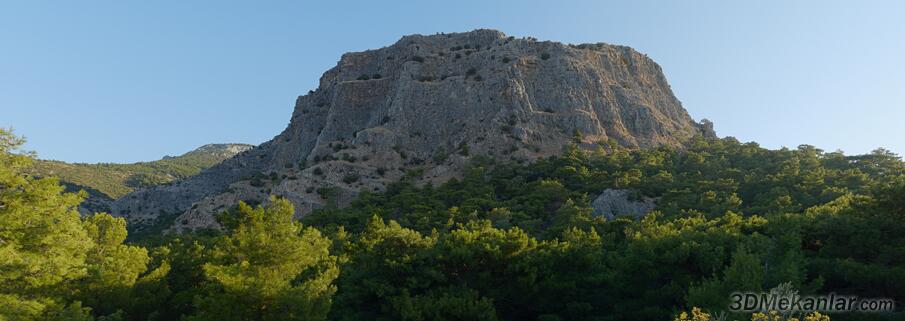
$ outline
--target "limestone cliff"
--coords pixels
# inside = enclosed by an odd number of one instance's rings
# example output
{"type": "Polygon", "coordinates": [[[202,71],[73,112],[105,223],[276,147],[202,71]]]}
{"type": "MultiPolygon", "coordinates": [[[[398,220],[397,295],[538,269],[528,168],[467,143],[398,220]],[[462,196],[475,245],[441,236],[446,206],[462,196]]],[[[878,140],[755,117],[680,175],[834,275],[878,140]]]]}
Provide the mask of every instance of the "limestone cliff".
{"type": "Polygon", "coordinates": [[[471,156],[479,155],[516,160],[530,160],[560,153],[564,145],[577,141],[591,149],[596,141],[613,140],[625,146],[641,148],[665,145],[678,146],[695,135],[714,135],[708,123],[696,123],[673,94],[659,66],[645,55],[628,47],[603,44],[570,45],[527,38],[518,39],[493,30],[478,30],[464,33],[406,36],[387,48],[344,54],[337,65],[322,75],[318,89],[298,98],[288,127],[274,139],[179,183],[138,191],[114,202],[113,213],[127,217],[133,225],[171,223],[174,230],[215,225],[212,215],[241,200],[264,201],[269,193],[286,197],[298,206],[300,216],[327,203],[326,197],[343,204],[363,190],[381,191],[385,185],[412,171],[421,182],[441,182],[457,175],[471,156]]]}

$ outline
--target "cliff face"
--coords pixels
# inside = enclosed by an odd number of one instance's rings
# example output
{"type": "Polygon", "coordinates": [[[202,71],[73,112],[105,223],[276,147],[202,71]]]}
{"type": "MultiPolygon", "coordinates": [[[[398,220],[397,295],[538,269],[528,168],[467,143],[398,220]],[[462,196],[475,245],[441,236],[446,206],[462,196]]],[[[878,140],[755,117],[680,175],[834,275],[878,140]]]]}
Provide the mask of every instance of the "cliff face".
{"type": "Polygon", "coordinates": [[[628,47],[603,44],[570,45],[509,37],[498,31],[478,30],[466,33],[406,36],[390,47],[343,55],[337,66],[322,75],[318,89],[298,98],[289,126],[274,139],[181,182],[135,192],[113,203],[113,213],[127,217],[132,224],[172,223],[172,230],[214,226],[212,215],[241,200],[264,201],[269,193],[286,197],[297,205],[300,215],[326,204],[325,195],[342,204],[363,190],[379,191],[412,169],[422,169],[415,179],[437,183],[456,176],[471,156],[478,155],[525,161],[560,153],[563,146],[578,139],[587,148],[602,140],[613,140],[625,146],[641,148],[665,145],[679,145],[695,135],[713,136],[712,127],[693,121],[673,94],[659,66],[648,57],[628,47]]]}

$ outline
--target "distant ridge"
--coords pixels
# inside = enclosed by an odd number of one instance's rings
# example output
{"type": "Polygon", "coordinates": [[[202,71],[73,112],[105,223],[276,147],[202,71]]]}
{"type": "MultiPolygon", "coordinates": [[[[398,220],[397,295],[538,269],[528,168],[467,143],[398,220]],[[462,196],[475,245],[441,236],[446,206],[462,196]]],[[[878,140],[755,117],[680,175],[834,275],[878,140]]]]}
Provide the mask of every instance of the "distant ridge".
{"type": "Polygon", "coordinates": [[[37,160],[30,174],[37,176],[57,176],[69,191],[85,190],[89,196],[82,206],[82,212],[110,212],[109,203],[116,199],[137,189],[168,183],[194,175],[203,170],[254,147],[246,144],[208,144],[179,156],[166,156],[159,160],[155,161],[126,164],[106,163],[89,164],[83,163],[71,163],[49,160],[37,160]]]}

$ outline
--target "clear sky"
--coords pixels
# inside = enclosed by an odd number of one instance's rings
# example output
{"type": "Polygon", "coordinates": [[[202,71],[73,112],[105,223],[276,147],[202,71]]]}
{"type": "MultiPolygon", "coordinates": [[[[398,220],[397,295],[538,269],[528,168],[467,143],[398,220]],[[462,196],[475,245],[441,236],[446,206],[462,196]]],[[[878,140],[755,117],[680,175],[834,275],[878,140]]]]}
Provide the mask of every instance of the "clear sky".
{"type": "Polygon", "coordinates": [[[712,119],[719,136],[732,136],[773,148],[811,144],[829,151],[840,149],[848,153],[864,153],[881,146],[902,154],[905,147],[905,1],[687,1],[359,1],[308,1],[28,1],[0,2],[0,127],[12,127],[30,140],[27,147],[45,158],[77,162],[133,162],[180,154],[207,143],[233,142],[259,144],[279,133],[287,125],[296,96],[315,88],[321,73],[335,65],[342,53],[387,46],[406,34],[467,31],[478,28],[494,28],[516,37],[528,36],[571,43],[600,42],[628,45],[648,54],[662,66],[676,95],[695,119],[712,119]]]}

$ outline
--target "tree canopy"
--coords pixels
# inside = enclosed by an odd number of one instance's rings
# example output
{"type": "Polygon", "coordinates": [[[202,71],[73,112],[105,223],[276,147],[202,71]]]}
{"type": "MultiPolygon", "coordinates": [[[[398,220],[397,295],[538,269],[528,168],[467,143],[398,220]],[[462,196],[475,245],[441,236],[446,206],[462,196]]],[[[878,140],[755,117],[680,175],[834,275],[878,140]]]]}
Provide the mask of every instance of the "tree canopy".
{"type": "MultiPolygon", "coordinates": [[[[65,192],[54,178],[35,178],[26,174],[32,156],[17,150],[22,141],[7,131],[0,131],[0,303],[0,320],[618,320],[711,320],[728,307],[730,292],[790,288],[805,294],[830,293],[905,300],[905,163],[884,149],[867,155],[849,156],[804,145],[794,149],[770,150],[731,139],[698,139],[682,149],[628,150],[608,142],[591,151],[569,145],[561,155],[522,165],[476,156],[461,177],[438,186],[416,184],[409,178],[390,185],[385,193],[363,193],[347,207],[328,207],[305,214],[295,221],[293,204],[276,196],[256,208],[243,203],[217,216],[222,228],[127,242],[125,221],[103,213],[80,217],[75,209],[84,195],[65,192]],[[640,218],[617,216],[609,220],[593,211],[589,202],[606,189],[627,190],[631,198],[654,200],[656,210],[640,218]]],[[[833,313],[833,320],[894,320],[902,318],[901,310],[894,313],[833,313]]],[[[772,314],[729,314],[730,319],[776,320],[772,314]]],[[[824,321],[827,315],[811,314],[800,319],[824,321]]]]}

